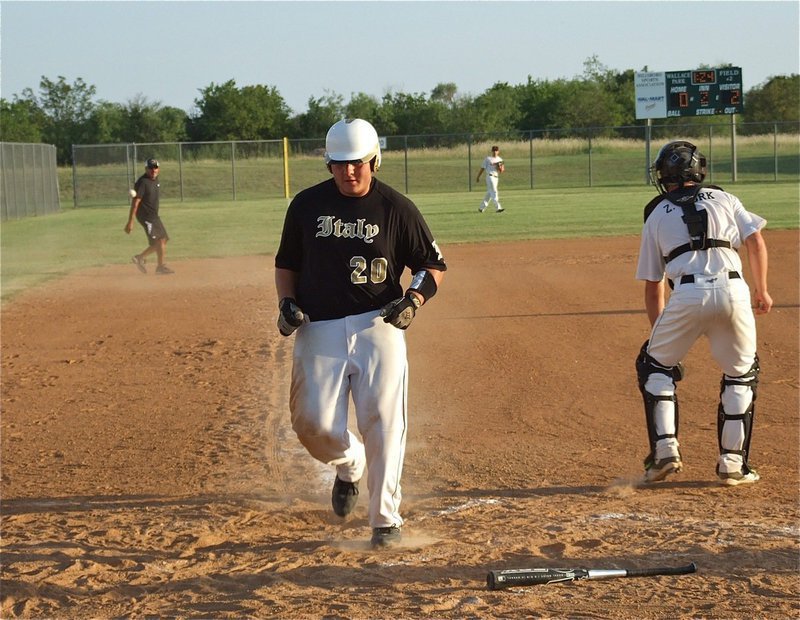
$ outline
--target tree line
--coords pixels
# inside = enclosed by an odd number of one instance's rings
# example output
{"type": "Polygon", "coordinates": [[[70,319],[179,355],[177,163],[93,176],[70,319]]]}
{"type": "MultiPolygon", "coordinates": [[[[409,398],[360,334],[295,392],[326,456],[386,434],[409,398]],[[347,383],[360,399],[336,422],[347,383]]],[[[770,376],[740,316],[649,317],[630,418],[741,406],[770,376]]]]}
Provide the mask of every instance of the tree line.
{"type": "MultiPolygon", "coordinates": [[[[623,127],[641,127],[646,121],[635,119],[635,70],[619,72],[604,67],[595,56],[585,60],[583,74],[571,79],[541,80],[528,76],[527,82],[514,85],[499,81],[479,95],[459,94],[456,83],[440,83],[429,93],[387,93],[380,99],[362,92],[352,94],[348,101],[340,94],[326,91],[322,96],[309,98],[306,112],[294,114],[276,87],[267,85],[238,86],[233,79],[201,88],[190,112],[151,101],[139,94],[123,104],[95,100],[96,88],[79,77],[71,84],[61,75],[54,81],[42,75],[38,92],[28,87],[9,101],[0,97],[0,140],[7,142],[46,143],[56,145],[59,163],[71,163],[71,144],[148,143],[278,139],[285,136],[294,139],[321,138],[338,119],[362,117],[371,121],[380,135],[481,134],[551,130],[602,128],[613,134],[623,127]]],[[[745,92],[744,122],[769,123],[800,120],[800,75],[775,76],[745,92]]],[[[678,117],[658,122],[679,127],[714,122],[711,117],[678,117]]]]}

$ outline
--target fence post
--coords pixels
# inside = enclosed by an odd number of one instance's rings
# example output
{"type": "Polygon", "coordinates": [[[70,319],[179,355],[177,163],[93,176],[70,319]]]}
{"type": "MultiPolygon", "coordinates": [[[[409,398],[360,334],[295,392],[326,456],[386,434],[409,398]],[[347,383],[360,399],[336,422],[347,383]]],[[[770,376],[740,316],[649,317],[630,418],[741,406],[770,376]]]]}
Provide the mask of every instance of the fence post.
{"type": "Polygon", "coordinates": [[[774,181],[778,181],[778,130],[777,123],[774,123],[773,141],[774,159],[774,181]]]}
{"type": "Polygon", "coordinates": [[[650,162],[652,161],[651,154],[652,123],[652,119],[649,118],[646,120],[645,131],[645,185],[650,185],[650,179],[649,172],[650,166],[650,162]]]}
{"type": "Polygon", "coordinates": [[[407,134],[404,138],[404,162],[405,192],[408,196],[409,190],[409,185],[408,162],[408,137],[407,134]]]}
{"type": "Polygon", "coordinates": [[[588,139],[588,145],[589,173],[589,187],[593,187],[593,169],[592,146],[592,138],[590,133],[588,139]]]}
{"type": "Polygon", "coordinates": [[[180,201],[183,202],[184,200],[184,183],[183,168],[182,149],[183,143],[179,141],[178,147],[179,181],[180,201]]]}
{"type": "Polygon", "coordinates": [[[468,154],[468,187],[468,191],[472,191],[472,158],[471,153],[472,141],[473,137],[470,133],[467,138],[468,154]]]}
{"type": "Polygon", "coordinates": [[[126,181],[128,188],[132,188],[134,181],[132,174],[132,169],[130,157],[130,145],[126,143],[125,148],[125,155],[126,177],[126,181]]]}
{"type": "Polygon", "coordinates": [[[732,170],[732,182],[736,183],[738,176],[736,140],[736,125],[735,114],[730,114],[731,124],[731,154],[732,164],[731,162],[732,170]]]}
{"type": "Polygon", "coordinates": [[[76,166],[76,162],[75,145],[71,145],[72,159],[72,165],[73,187],[73,207],[78,209],[78,186],[76,166]]]}
{"type": "Polygon", "coordinates": [[[34,214],[39,215],[44,212],[40,210],[40,205],[44,206],[43,185],[43,176],[42,172],[43,162],[41,161],[37,162],[37,155],[41,153],[40,149],[32,148],[32,154],[34,177],[33,181],[34,197],[34,214]]]}
{"type": "Polygon", "coordinates": [[[529,132],[529,169],[530,185],[530,189],[534,189],[534,180],[533,157],[533,132],[531,129],[529,132]]]}
{"type": "Polygon", "coordinates": [[[283,158],[284,180],[284,190],[285,198],[288,200],[290,196],[289,175],[289,162],[288,137],[283,137],[283,158]]]}
{"type": "Polygon", "coordinates": [[[232,198],[235,202],[236,198],[236,182],[235,159],[235,142],[231,141],[230,143],[231,163],[232,187],[232,198]]]}

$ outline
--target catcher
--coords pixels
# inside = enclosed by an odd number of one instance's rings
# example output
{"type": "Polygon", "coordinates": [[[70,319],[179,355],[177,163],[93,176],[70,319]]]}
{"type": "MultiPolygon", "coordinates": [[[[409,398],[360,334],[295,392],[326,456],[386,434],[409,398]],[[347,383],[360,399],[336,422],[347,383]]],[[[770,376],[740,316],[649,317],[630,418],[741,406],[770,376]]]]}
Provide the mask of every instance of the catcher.
{"type": "Polygon", "coordinates": [[[691,142],[677,141],[664,145],[651,168],[651,180],[661,193],[646,206],[636,278],[645,282],[645,306],[651,326],[650,339],[643,345],[636,362],[639,387],[643,397],[650,451],[644,462],[646,483],[660,481],[682,470],[683,464],[678,441],[679,416],[676,383],[682,376],[680,363],[699,336],[709,338],[712,355],[723,371],[717,415],[719,455],[715,472],[724,485],[756,483],[761,477],[749,463],[750,448],[760,367],[756,349],[756,328],[750,290],[746,283],[737,249],[745,245],[754,287],[753,300],[756,314],[768,314],[773,303],[767,289],[767,248],[761,232],[767,220],[747,211],[737,197],[713,185],[702,185],[707,169],[706,159],[691,142]],[[665,303],[665,280],[674,290],[665,303]]]}

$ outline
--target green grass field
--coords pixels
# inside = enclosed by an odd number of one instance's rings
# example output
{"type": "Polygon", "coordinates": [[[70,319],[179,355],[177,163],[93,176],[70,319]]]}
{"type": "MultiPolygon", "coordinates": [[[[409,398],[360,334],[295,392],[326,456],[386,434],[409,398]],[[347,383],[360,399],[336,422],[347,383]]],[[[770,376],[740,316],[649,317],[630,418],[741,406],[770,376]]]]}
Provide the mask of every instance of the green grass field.
{"type": "MultiPolygon", "coordinates": [[[[654,194],[654,188],[643,186],[639,188],[615,188],[536,190],[501,190],[501,198],[506,212],[500,215],[476,212],[484,191],[412,195],[446,254],[446,244],[490,242],[529,239],[595,237],[639,234],[643,207],[654,194]]],[[[128,205],[123,203],[118,208],[66,209],[61,214],[4,222],[0,236],[2,301],[7,301],[21,290],[86,267],[126,263],[146,245],[143,233],[138,224],[129,236],[122,231],[128,217],[128,205]]],[[[162,201],[161,214],[171,238],[168,248],[168,263],[190,258],[273,254],[277,247],[287,203],[285,199],[241,201],[162,201]]],[[[748,209],[766,218],[771,229],[798,228],[800,209],[800,192],[797,183],[739,184],[727,188],[740,197],[748,209]]]]}

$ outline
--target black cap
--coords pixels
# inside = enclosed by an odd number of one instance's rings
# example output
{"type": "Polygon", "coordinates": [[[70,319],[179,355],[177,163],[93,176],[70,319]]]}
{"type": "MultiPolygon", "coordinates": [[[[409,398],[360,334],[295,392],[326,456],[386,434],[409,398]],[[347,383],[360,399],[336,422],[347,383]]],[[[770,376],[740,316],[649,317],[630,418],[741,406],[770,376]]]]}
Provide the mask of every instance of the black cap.
{"type": "Polygon", "coordinates": [[[146,162],[146,168],[151,169],[159,168],[159,163],[157,159],[153,158],[149,158],[146,162]]]}

